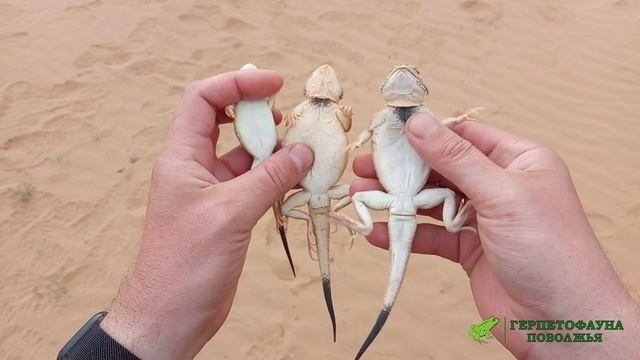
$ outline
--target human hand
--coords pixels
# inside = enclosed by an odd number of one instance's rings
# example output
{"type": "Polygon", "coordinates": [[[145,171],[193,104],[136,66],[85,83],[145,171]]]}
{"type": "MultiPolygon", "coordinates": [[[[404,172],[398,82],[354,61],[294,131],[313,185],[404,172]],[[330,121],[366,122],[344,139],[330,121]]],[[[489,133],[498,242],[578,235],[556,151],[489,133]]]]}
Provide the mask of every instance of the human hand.
{"type": "MultiPolygon", "coordinates": [[[[601,320],[620,319],[627,326],[624,332],[607,332],[605,343],[592,346],[582,343],[551,344],[526,342],[525,331],[511,332],[506,346],[517,358],[600,358],[615,353],[617,358],[633,358],[639,352],[637,340],[640,315],[638,307],[627,293],[604,254],[590,226],[565,165],[559,156],[536,143],[480,123],[466,122],[450,130],[427,114],[422,113],[412,117],[407,124],[407,138],[416,151],[437,173],[431,173],[428,184],[449,187],[465,193],[478,213],[469,223],[478,228],[478,235],[471,232],[448,233],[441,225],[420,224],[414,237],[413,252],[438,255],[459,263],[468,274],[477,308],[483,319],[493,315],[522,320],[601,320]]],[[[350,193],[383,188],[377,181],[371,154],[355,158],[354,173],[365,178],[353,182],[350,193]]],[[[373,245],[388,248],[387,223],[377,223],[368,239],[373,245]]],[[[442,207],[419,212],[441,220],[442,207]]],[[[504,342],[501,327],[493,330],[498,340],[504,342]]]]}
{"type": "Polygon", "coordinates": [[[312,151],[302,144],[281,149],[253,170],[249,171],[253,158],[240,146],[219,157],[216,152],[220,125],[231,121],[224,113],[224,107],[244,99],[266,98],[277,92],[283,84],[282,77],[271,70],[244,70],[217,75],[195,83],[186,91],[171,125],[166,143],[154,165],[142,241],[133,274],[101,325],[104,330],[138,357],[152,359],[192,359],[221,326],[230,310],[246,255],[252,229],[261,216],[301,180],[313,161],[312,151]]]}

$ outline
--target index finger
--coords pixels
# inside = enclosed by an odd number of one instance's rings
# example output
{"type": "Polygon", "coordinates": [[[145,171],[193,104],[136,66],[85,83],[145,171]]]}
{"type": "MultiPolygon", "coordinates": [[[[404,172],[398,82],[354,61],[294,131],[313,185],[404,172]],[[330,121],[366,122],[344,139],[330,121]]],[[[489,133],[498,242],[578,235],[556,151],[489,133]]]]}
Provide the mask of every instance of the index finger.
{"type": "Polygon", "coordinates": [[[524,153],[541,146],[533,141],[494,127],[478,122],[465,122],[458,125],[453,129],[456,133],[470,142],[490,159],[502,168],[507,168],[514,160],[524,153]]]}
{"type": "Polygon", "coordinates": [[[172,128],[194,134],[209,137],[216,125],[216,111],[221,110],[227,105],[234,104],[243,99],[251,100],[268,97],[276,93],[283,86],[283,77],[275,71],[258,69],[256,70],[240,70],[216,75],[193,83],[188,87],[176,113],[172,128]]]}
{"type": "Polygon", "coordinates": [[[217,75],[192,83],[187,89],[179,105],[169,131],[169,142],[175,142],[181,145],[186,145],[187,150],[195,157],[206,156],[197,154],[198,151],[206,150],[212,146],[211,137],[217,126],[217,113],[227,105],[233,104],[244,99],[249,100],[269,97],[277,92],[283,86],[283,77],[275,71],[258,69],[256,70],[238,70],[217,75]]]}

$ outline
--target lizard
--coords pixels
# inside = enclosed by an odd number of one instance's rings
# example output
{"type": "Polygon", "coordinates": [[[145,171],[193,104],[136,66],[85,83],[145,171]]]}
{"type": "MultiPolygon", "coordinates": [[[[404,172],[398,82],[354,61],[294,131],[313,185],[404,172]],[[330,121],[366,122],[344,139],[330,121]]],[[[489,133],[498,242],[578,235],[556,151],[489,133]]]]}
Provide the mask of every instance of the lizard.
{"type": "MultiPolygon", "coordinates": [[[[400,65],[393,69],[381,86],[381,93],[386,106],[375,115],[368,128],[360,134],[356,142],[349,145],[345,151],[350,151],[359,147],[372,138],[372,145],[374,165],[379,180],[385,191],[366,191],[356,193],[351,197],[360,222],[335,212],[330,213],[332,220],[365,236],[371,233],[374,224],[369,209],[389,211],[388,220],[388,227],[391,257],[391,269],[382,309],[372,329],[356,356],[356,360],[360,358],[371,344],[386,322],[400,289],[406,270],[414,236],[417,226],[416,214],[418,209],[431,209],[443,203],[443,225],[449,232],[455,232],[465,229],[476,231],[472,228],[463,226],[470,211],[470,202],[463,202],[458,209],[454,190],[446,188],[424,188],[431,170],[410,145],[405,134],[405,126],[408,119],[414,114],[421,112],[432,113],[424,104],[424,100],[428,93],[428,89],[417,68],[410,65],[400,65]]],[[[450,127],[467,120],[473,120],[470,116],[477,108],[460,116],[443,120],[443,124],[450,127]]]]}
{"type": "MultiPolygon", "coordinates": [[[[273,152],[278,142],[278,135],[273,115],[273,109],[275,101],[273,96],[269,98],[253,100],[242,100],[235,104],[230,104],[225,107],[225,113],[230,119],[234,120],[234,130],[237,137],[242,145],[253,158],[251,169],[255,168],[270,156],[273,152]]],[[[281,221],[279,207],[282,203],[278,202],[273,207],[277,227],[281,235],[284,231],[284,225],[281,221]]],[[[281,236],[284,249],[294,276],[296,275],[291,254],[286,238],[281,236]]],[[[258,68],[254,65],[250,63],[243,66],[240,70],[254,69],[258,68]]]]}
{"type": "Polygon", "coordinates": [[[329,252],[331,199],[338,200],[335,206],[336,211],[350,204],[349,185],[341,185],[337,184],[347,165],[347,154],[344,150],[348,143],[347,133],[351,127],[353,113],[350,106],[338,105],[343,96],[343,90],[335,71],[330,65],[326,64],[315,69],[305,84],[304,91],[305,100],[296,106],[293,111],[285,116],[284,121],[287,128],[283,141],[283,145],[302,143],[310,147],[315,155],[313,165],[301,182],[302,189],[287,197],[280,209],[284,218],[293,218],[307,221],[307,238],[310,254],[315,250],[317,254],[322,281],[323,292],[333,331],[333,340],[336,341],[336,322],[332,299],[330,279],[330,259],[329,252]],[[308,204],[308,213],[297,208],[308,204]]]}

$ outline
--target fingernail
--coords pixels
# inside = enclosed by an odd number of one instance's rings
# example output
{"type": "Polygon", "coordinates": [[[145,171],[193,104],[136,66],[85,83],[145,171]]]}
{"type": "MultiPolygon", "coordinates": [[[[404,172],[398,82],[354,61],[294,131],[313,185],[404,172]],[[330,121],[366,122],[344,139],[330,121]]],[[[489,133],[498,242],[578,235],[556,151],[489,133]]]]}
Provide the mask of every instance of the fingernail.
{"type": "Polygon", "coordinates": [[[295,144],[289,151],[289,155],[296,165],[300,171],[308,169],[311,165],[313,161],[313,154],[309,147],[303,144],[295,144]]]}
{"type": "Polygon", "coordinates": [[[431,116],[427,114],[417,114],[410,118],[407,126],[412,135],[420,139],[423,139],[432,134],[442,125],[431,116]]]}

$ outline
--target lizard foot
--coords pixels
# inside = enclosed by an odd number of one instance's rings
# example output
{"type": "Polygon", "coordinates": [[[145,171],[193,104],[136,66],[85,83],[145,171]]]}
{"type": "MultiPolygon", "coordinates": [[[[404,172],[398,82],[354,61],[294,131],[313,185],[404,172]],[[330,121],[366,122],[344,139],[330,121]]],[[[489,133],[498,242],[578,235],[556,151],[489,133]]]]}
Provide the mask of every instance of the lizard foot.
{"type": "Polygon", "coordinates": [[[283,123],[287,128],[293,126],[297,120],[300,115],[301,114],[295,113],[289,113],[285,115],[283,119],[283,123]]]}
{"type": "Polygon", "coordinates": [[[350,228],[348,228],[349,233],[350,231],[350,236],[348,240],[349,244],[349,250],[352,250],[354,246],[355,242],[355,240],[359,234],[350,228]]]}
{"type": "Polygon", "coordinates": [[[371,229],[364,227],[356,221],[343,214],[338,213],[333,210],[330,214],[330,218],[332,222],[346,227],[352,233],[352,237],[355,238],[359,234],[365,236],[370,235],[371,229]]]}
{"type": "Polygon", "coordinates": [[[351,106],[346,105],[342,105],[341,104],[340,109],[344,115],[346,117],[350,119],[352,118],[353,114],[354,114],[351,106]]]}
{"type": "Polygon", "coordinates": [[[346,146],[344,151],[347,153],[357,149],[362,145],[358,143],[352,143],[346,146]]]}
{"type": "Polygon", "coordinates": [[[231,119],[235,119],[235,105],[231,104],[224,107],[224,111],[227,116],[231,119]]]}
{"type": "Polygon", "coordinates": [[[453,233],[465,230],[470,231],[477,234],[477,230],[471,226],[463,226],[466,221],[473,211],[470,201],[463,201],[462,205],[454,219],[449,224],[445,223],[446,230],[453,233]]]}
{"type": "Polygon", "coordinates": [[[476,107],[456,117],[448,118],[443,121],[443,124],[448,127],[452,127],[457,125],[465,121],[476,121],[478,120],[470,116],[482,110],[484,110],[484,107],[476,107]]]}

